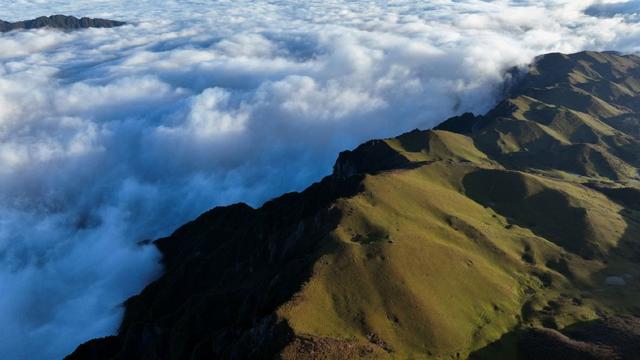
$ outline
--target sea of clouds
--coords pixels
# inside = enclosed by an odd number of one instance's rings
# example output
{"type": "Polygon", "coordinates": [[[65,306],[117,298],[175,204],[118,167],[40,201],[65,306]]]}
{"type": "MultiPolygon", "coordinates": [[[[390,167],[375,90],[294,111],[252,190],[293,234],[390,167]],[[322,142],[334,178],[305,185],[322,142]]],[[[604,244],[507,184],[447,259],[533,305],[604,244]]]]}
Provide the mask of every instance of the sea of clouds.
{"type": "Polygon", "coordinates": [[[558,0],[317,1],[54,1],[0,0],[0,19],[17,20],[59,13],[129,21],[129,25],[118,28],[63,32],[47,30],[19,31],[0,35],[0,335],[0,359],[56,359],[70,352],[82,341],[115,333],[122,315],[121,301],[136,293],[162,272],[154,246],[138,246],[139,241],[160,237],[213,206],[243,201],[255,206],[283,192],[300,190],[329,173],[337,153],[372,138],[391,136],[417,127],[426,128],[463,111],[481,113],[492,107],[499,96],[505,69],[529,63],[535,55],[553,51],[572,52],[586,49],[634,52],[640,48],[639,2],[558,0]]]}

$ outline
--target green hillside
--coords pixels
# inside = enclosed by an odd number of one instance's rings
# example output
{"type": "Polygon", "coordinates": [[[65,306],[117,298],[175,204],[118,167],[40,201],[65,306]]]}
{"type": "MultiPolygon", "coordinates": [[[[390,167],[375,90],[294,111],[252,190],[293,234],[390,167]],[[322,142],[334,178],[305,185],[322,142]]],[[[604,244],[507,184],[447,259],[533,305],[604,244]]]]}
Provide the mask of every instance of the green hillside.
{"type": "Polygon", "coordinates": [[[318,359],[540,359],[633,358],[640,342],[640,254],[640,57],[607,53],[585,52],[571,55],[551,54],[538,58],[504,100],[483,117],[466,114],[446,121],[434,130],[410,132],[391,139],[371,141],[339,155],[333,174],[302,192],[283,195],[256,210],[242,204],[212,210],[155,243],[164,255],[165,274],[126,303],[126,315],[118,336],[93,340],[79,347],[68,359],[243,359],[247,358],[318,359]]]}

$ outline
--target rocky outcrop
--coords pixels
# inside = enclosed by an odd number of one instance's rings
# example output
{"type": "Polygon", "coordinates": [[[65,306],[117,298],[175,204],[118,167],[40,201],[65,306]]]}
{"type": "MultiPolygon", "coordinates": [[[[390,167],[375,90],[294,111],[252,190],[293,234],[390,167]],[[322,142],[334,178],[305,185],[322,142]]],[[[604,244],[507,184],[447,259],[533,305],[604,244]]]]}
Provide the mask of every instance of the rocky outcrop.
{"type": "Polygon", "coordinates": [[[393,169],[399,169],[409,165],[410,161],[391,148],[384,140],[373,140],[358,146],[355,150],[341,152],[333,168],[333,176],[339,179],[345,179],[358,174],[375,173],[381,171],[393,169]]]}

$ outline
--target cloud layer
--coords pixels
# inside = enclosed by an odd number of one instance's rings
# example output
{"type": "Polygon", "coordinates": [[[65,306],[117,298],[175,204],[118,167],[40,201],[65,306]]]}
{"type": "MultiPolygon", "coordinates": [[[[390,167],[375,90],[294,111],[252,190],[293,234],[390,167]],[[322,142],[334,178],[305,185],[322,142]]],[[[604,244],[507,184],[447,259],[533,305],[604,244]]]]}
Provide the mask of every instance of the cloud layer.
{"type": "Polygon", "coordinates": [[[505,68],[528,63],[535,55],[553,51],[573,52],[585,49],[637,52],[640,34],[633,3],[564,0],[532,1],[375,1],[313,1],[305,2],[235,1],[203,2],[171,1],[160,7],[153,1],[85,1],[1,1],[0,19],[15,20],[56,13],[127,20],[131,25],[114,29],[93,29],[71,33],[43,30],[9,33],[0,36],[0,294],[0,359],[59,359],[85,340],[115,332],[122,315],[121,301],[138,291],[161,272],[154,247],[137,245],[139,241],[162,236],[212,206],[244,201],[256,206],[281,192],[299,190],[328,173],[338,152],[371,138],[391,136],[416,127],[426,128],[462,111],[484,112],[496,102],[505,68]]]}

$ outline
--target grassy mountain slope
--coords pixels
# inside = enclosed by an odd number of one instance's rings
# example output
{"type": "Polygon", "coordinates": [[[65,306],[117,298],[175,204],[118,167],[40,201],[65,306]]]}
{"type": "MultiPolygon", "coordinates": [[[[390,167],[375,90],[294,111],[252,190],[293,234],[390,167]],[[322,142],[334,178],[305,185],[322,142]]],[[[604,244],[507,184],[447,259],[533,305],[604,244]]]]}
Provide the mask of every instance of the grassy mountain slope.
{"type": "Polygon", "coordinates": [[[639,167],[640,57],[587,52],[572,55],[550,54],[537,59],[508,97],[485,116],[464,115],[447,120],[435,130],[410,132],[392,139],[374,140],[339,155],[333,174],[301,193],[286,194],[256,210],[241,204],[212,210],[155,243],[164,254],[165,274],[126,303],[127,313],[118,335],[81,344],[69,359],[184,359],[233,358],[332,359],[365,358],[377,359],[538,358],[622,358],[637,353],[633,344],[640,342],[640,306],[640,188],[639,167]],[[626,335],[614,338],[605,334],[618,332],[626,335]]]}

